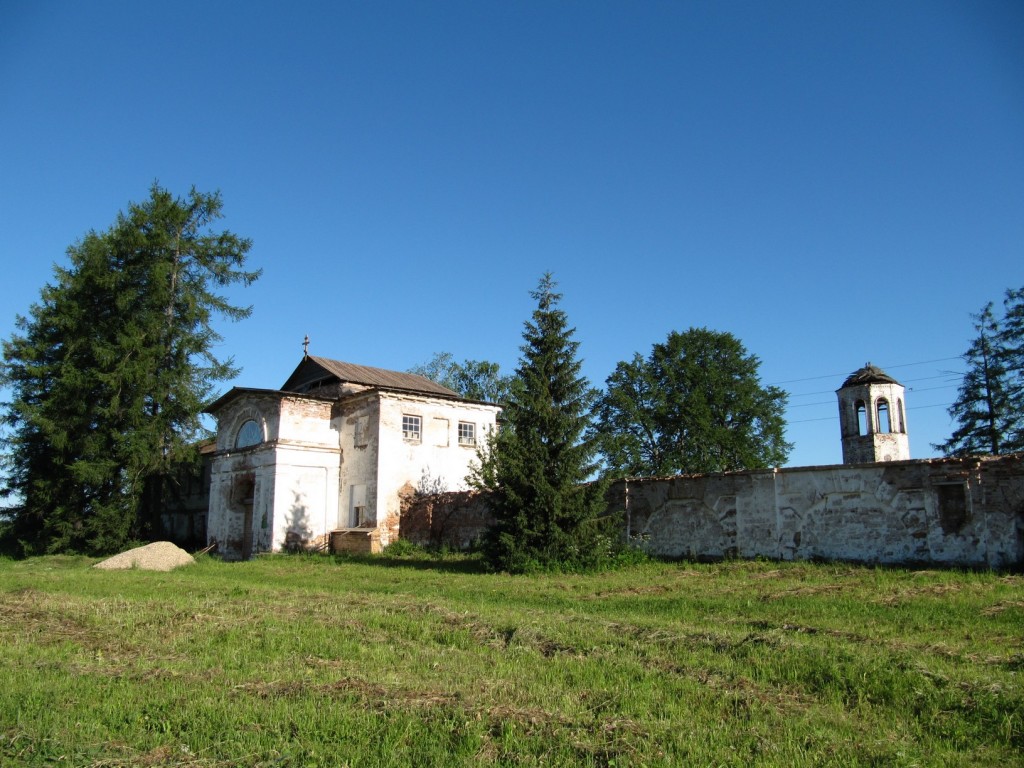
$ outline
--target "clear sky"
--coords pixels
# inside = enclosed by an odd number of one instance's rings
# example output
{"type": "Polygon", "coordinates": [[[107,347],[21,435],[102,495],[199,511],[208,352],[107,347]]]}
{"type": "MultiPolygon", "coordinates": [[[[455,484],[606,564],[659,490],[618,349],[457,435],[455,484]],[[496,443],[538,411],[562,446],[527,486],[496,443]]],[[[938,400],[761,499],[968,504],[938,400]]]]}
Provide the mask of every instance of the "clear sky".
{"type": "Polygon", "coordinates": [[[590,381],[600,386],[616,365],[678,330],[703,326],[735,334],[762,362],[762,380],[790,391],[791,466],[841,462],[835,390],[849,373],[870,361],[906,384],[911,453],[921,459],[952,432],[947,414],[972,332],[970,314],[1024,283],[1024,4],[1018,0],[566,2],[142,2],[0,0],[0,245],[4,282],[0,303],[0,335],[6,339],[72,244],[90,229],[106,229],[128,202],[144,200],[154,180],[181,196],[191,187],[223,193],[227,228],[254,240],[250,265],[265,270],[260,282],[234,298],[255,308],[250,320],[219,326],[242,372],[233,385],[277,388],[300,360],[305,334],[312,354],[403,371],[442,351],[514,367],[538,277],[550,269],[559,282],[590,381]]]}

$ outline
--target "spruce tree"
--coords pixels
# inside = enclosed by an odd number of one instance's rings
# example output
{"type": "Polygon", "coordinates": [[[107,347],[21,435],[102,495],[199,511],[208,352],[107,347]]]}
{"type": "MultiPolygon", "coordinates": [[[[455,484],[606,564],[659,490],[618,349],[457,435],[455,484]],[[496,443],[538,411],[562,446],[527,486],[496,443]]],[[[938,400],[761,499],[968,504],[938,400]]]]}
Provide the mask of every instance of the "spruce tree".
{"type": "Polygon", "coordinates": [[[203,407],[212,398],[216,384],[237,374],[231,360],[218,360],[212,349],[221,338],[211,325],[214,318],[244,319],[252,310],[234,305],[216,291],[236,283],[249,285],[260,273],[243,269],[250,242],[231,233],[210,231],[211,224],[221,216],[221,196],[196,192],[181,200],[154,184],[147,202],[131,205],[106,232],[91,232],[68,250],[69,266],[55,269],[55,282],[42,290],[41,301],[17,321],[17,333],[3,344],[2,380],[13,393],[4,410],[7,493],[15,502],[10,533],[23,553],[66,551],[102,553],[118,550],[131,541],[158,535],[160,506],[177,467],[196,459],[196,441],[207,434],[200,420],[203,407]]]}
{"type": "Polygon", "coordinates": [[[561,297],[550,273],[546,273],[531,296],[538,304],[525,326],[522,353],[501,418],[499,431],[491,437],[471,478],[473,485],[486,493],[495,522],[488,535],[484,549],[493,568],[517,573],[537,569],[581,570],[597,566],[613,552],[617,521],[604,516],[606,483],[600,481],[588,482],[597,470],[595,445],[587,437],[595,394],[581,372],[581,362],[577,357],[579,343],[573,340],[566,313],[557,307],[561,297]]]}
{"type": "Polygon", "coordinates": [[[1002,325],[993,312],[993,305],[990,301],[979,313],[973,316],[976,335],[963,357],[967,365],[956,399],[948,410],[950,416],[958,425],[948,441],[932,446],[947,456],[996,455],[1005,452],[1020,435],[1021,410],[1015,404],[1012,378],[1007,368],[1008,354],[1004,343],[1007,337],[1002,325]]]}
{"type": "Polygon", "coordinates": [[[999,335],[999,345],[1001,350],[1003,366],[1006,372],[1008,411],[1013,416],[1009,421],[1003,443],[1004,452],[1024,452],[1024,288],[1007,290],[1004,299],[1004,316],[999,335]]]}

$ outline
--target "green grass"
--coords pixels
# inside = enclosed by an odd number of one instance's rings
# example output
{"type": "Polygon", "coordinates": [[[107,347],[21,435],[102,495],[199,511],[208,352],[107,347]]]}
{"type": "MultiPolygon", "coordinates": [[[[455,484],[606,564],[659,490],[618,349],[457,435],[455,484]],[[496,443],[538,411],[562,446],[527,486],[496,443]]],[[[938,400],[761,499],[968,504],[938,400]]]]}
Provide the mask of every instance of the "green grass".
{"type": "Polygon", "coordinates": [[[1024,576],[952,571],[917,571],[806,563],[651,563],[605,574],[514,577],[482,573],[471,557],[331,559],[281,555],[233,565],[209,559],[171,573],[97,571],[88,558],[0,559],[0,766],[461,766],[481,765],[706,766],[1024,766],[1024,576]]]}

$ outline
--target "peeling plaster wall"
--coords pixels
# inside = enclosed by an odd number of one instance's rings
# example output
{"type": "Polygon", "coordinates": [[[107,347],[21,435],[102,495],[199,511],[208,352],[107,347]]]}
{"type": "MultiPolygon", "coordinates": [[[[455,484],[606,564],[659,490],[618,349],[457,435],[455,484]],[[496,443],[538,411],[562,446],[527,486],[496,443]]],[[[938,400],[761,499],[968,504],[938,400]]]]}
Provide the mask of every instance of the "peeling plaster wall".
{"type": "Polygon", "coordinates": [[[226,557],[244,557],[262,551],[275,551],[288,547],[302,548],[320,544],[334,526],[338,513],[337,487],[340,459],[338,431],[332,421],[332,404],[327,401],[278,394],[252,395],[229,404],[218,413],[217,451],[211,459],[211,484],[207,536],[210,543],[217,542],[219,551],[226,557]],[[249,420],[255,420],[260,425],[264,440],[260,444],[240,449],[233,448],[239,427],[249,420]]]}
{"type": "MultiPolygon", "coordinates": [[[[629,534],[653,554],[677,557],[764,556],[785,559],[831,559],[886,563],[925,563],[1003,567],[1024,563],[1024,456],[983,459],[915,461],[742,472],[706,476],[631,480],[628,484],[629,534]]],[[[626,510],[626,484],[618,483],[611,492],[612,509],[626,510]]]]}
{"type": "Polygon", "coordinates": [[[340,466],[339,425],[332,420],[333,403],[285,396],[281,403],[281,417],[275,457],[276,474],[270,550],[277,551],[286,548],[306,548],[323,544],[338,519],[338,494],[330,489],[337,488],[340,466]]]}
{"type": "Polygon", "coordinates": [[[275,496],[272,523],[272,537],[268,549],[273,551],[314,547],[324,543],[337,518],[337,494],[329,492],[332,485],[337,488],[337,453],[325,453],[311,456],[308,451],[298,452],[286,449],[278,449],[276,460],[275,496]],[[320,466],[313,462],[317,458],[324,460],[320,466]]]}
{"type": "Polygon", "coordinates": [[[274,452],[265,448],[225,457],[214,457],[211,472],[210,504],[207,521],[208,543],[217,543],[219,552],[229,558],[242,558],[249,495],[251,482],[251,516],[248,521],[252,538],[250,544],[251,552],[269,550],[271,541],[270,522],[273,516],[274,476],[274,452]]]}
{"type": "Polygon", "coordinates": [[[402,496],[418,486],[422,478],[439,481],[440,489],[446,491],[463,490],[471,461],[476,458],[475,446],[460,445],[458,441],[458,425],[460,421],[475,424],[478,442],[495,427],[498,406],[428,397],[387,393],[381,395],[379,433],[380,446],[378,459],[376,519],[382,530],[381,546],[386,546],[398,528],[401,514],[402,496]],[[402,432],[402,415],[420,416],[422,429],[419,442],[404,440],[402,432]]]}
{"type": "Polygon", "coordinates": [[[339,432],[341,445],[339,485],[337,489],[338,511],[334,528],[356,527],[357,521],[353,519],[353,488],[362,489],[368,519],[375,522],[377,476],[380,446],[379,433],[380,411],[380,396],[376,391],[365,396],[344,401],[334,418],[339,432]]]}
{"type": "MultiPolygon", "coordinates": [[[[923,563],[1001,568],[1024,565],[1024,455],[981,459],[947,459],[752,471],[712,475],[635,479],[617,482],[609,489],[609,513],[622,515],[629,539],[658,556],[718,559],[731,556],[791,559],[826,559],[897,564],[923,563]]],[[[464,545],[482,536],[490,522],[481,497],[468,492],[413,499],[403,513],[401,535],[421,544],[464,545]]]]}
{"type": "Polygon", "coordinates": [[[377,390],[368,390],[337,400],[269,391],[248,393],[218,409],[217,451],[213,454],[207,536],[226,557],[245,557],[261,551],[314,547],[327,542],[331,531],[360,527],[373,531],[382,547],[398,536],[401,505],[425,476],[445,489],[462,489],[476,447],[458,444],[459,422],[474,423],[478,441],[494,428],[498,406],[377,390]],[[263,439],[259,444],[239,449],[234,448],[239,429],[249,420],[257,421],[263,439]],[[421,441],[404,440],[402,434],[402,415],[421,417],[421,441]]]}
{"type": "Polygon", "coordinates": [[[279,426],[276,437],[279,442],[297,445],[320,447],[337,450],[339,444],[338,427],[331,419],[333,403],[329,401],[308,399],[299,397],[283,397],[281,403],[279,426]]]}

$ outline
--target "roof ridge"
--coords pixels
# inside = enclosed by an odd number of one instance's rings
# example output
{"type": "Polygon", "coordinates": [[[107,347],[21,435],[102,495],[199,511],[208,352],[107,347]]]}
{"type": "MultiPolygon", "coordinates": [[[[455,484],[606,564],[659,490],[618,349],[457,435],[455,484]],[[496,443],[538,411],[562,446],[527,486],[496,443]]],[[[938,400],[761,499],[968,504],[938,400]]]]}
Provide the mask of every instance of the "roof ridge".
{"type": "Polygon", "coordinates": [[[306,355],[284,386],[289,384],[304,364],[311,363],[341,381],[362,385],[451,397],[461,397],[457,392],[421,374],[398,371],[391,369],[348,362],[320,356],[306,355]]]}

